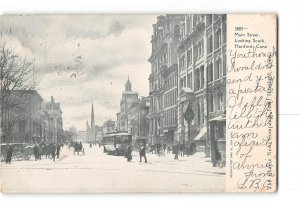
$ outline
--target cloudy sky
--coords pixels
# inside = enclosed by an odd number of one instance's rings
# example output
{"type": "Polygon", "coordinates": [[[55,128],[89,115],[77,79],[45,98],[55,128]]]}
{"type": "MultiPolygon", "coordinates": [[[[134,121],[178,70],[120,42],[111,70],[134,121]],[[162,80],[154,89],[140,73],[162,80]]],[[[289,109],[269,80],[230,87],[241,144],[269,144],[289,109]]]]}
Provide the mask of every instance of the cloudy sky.
{"type": "Polygon", "coordinates": [[[151,46],[150,41],[152,33],[152,25],[156,20],[156,16],[151,15],[40,15],[9,15],[0,17],[1,35],[7,45],[30,60],[34,61],[34,70],[40,81],[38,90],[45,101],[49,101],[51,96],[55,97],[56,102],[60,102],[63,111],[64,129],[74,126],[78,129],[85,130],[86,120],[90,122],[91,104],[94,103],[95,116],[96,124],[101,125],[107,119],[116,119],[122,92],[128,75],[132,83],[133,91],[138,91],[140,96],[148,96],[148,77],[150,73],[150,63],[147,61],[151,53],[151,46]]]}

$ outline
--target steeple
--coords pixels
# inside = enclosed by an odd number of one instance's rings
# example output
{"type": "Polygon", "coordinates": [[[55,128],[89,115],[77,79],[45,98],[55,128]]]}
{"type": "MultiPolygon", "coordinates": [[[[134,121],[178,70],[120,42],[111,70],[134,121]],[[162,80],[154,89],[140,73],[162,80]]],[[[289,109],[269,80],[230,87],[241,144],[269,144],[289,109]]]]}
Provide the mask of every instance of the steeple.
{"type": "Polygon", "coordinates": [[[91,119],[91,126],[92,130],[95,125],[94,116],[94,111],[93,104],[92,102],[92,106],[91,119]]]}
{"type": "Polygon", "coordinates": [[[95,139],[95,126],[94,113],[93,102],[92,104],[91,119],[91,128],[90,137],[90,141],[94,141],[95,139]]]}
{"type": "Polygon", "coordinates": [[[132,87],[131,83],[129,79],[129,75],[128,74],[128,79],[125,85],[125,91],[128,92],[132,92],[131,87],[132,87]]]}

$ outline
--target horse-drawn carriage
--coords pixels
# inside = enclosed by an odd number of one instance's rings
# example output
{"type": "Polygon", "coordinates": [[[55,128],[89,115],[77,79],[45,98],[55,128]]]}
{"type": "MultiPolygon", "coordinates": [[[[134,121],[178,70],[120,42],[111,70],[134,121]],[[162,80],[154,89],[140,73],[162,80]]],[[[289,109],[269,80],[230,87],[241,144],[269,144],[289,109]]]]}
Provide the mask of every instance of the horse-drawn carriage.
{"type": "MultiPolygon", "coordinates": [[[[10,143],[9,145],[13,147],[13,151],[12,160],[22,161],[23,160],[28,160],[34,155],[33,152],[33,147],[35,146],[30,145],[27,143],[10,143]]],[[[8,147],[8,144],[1,144],[1,161],[4,161],[8,147]]]]}
{"type": "Polygon", "coordinates": [[[77,143],[74,143],[74,155],[77,153],[78,156],[81,152],[81,155],[85,155],[85,151],[83,146],[81,142],[79,143],[75,142],[77,143]]]}

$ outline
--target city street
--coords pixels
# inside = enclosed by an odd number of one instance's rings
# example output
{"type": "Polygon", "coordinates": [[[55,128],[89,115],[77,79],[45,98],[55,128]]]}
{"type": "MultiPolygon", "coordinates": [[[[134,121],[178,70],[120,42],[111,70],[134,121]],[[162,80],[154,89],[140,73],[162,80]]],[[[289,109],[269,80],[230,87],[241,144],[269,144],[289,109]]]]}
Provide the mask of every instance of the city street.
{"type": "Polygon", "coordinates": [[[179,160],[174,160],[174,155],[172,154],[160,157],[154,154],[147,154],[148,163],[139,162],[138,152],[133,152],[133,160],[129,163],[123,156],[112,156],[104,154],[102,147],[94,146],[91,148],[85,143],[85,155],[73,155],[73,149],[69,149],[65,145],[61,152],[61,157],[54,162],[49,159],[44,159],[36,161],[32,158],[28,161],[14,161],[9,165],[1,161],[1,173],[2,187],[6,193],[21,192],[45,192],[62,193],[66,192],[71,193],[78,193],[123,192],[186,192],[212,192],[219,192],[224,190],[225,180],[225,168],[213,167],[209,159],[204,157],[203,153],[197,153],[193,156],[187,157],[179,157],[179,160]]]}

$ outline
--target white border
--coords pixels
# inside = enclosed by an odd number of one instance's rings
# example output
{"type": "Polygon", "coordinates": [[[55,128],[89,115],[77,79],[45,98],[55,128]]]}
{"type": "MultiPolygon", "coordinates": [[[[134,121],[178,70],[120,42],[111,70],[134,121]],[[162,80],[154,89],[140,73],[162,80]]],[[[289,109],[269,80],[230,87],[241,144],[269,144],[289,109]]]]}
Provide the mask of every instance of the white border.
{"type": "Polygon", "coordinates": [[[60,0],[0,0],[0,13],[7,13],[97,13],[207,13],[277,13],[279,18],[279,94],[279,186],[278,193],[268,194],[199,194],[139,195],[77,195],[51,196],[21,195],[17,196],[5,195],[0,196],[1,203],[22,203],[27,202],[32,204],[39,203],[53,203],[58,201],[76,204],[81,203],[95,202],[102,203],[139,203],[143,204],[152,203],[236,203],[280,203],[297,201],[300,197],[295,193],[300,191],[299,184],[300,178],[299,151],[300,137],[298,129],[300,120],[300,65],[299,46],[300,10],[299,1],[291,0],[278,1],[256,0],[243,1],[225,0],[97,0],[69,0],[64,1],[60,0]]]}

